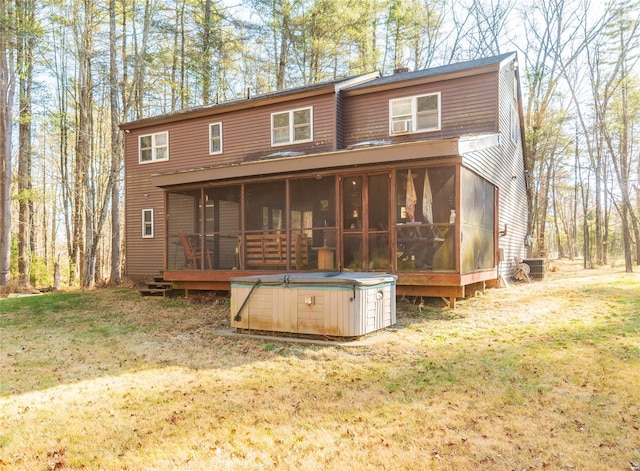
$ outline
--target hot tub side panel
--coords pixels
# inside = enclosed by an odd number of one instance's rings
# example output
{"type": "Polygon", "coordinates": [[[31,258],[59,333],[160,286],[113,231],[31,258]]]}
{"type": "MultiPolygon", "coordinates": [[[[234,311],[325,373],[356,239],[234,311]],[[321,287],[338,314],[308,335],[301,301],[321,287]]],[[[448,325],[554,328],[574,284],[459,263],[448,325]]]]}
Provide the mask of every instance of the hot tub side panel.
{"type": "Polygon", "coordinates": [[[233,285],[231,300],[231,327],[240,329],[323,335],[348,336],[357,326],[353,324],[354,314],[354,303],[350,301],[353,290],[342,287],[334,287],[328,290],[326,287],[312,288],[274,286],[260,286],[254,290],[241,312],[239,321],[234,319],[236,314],[251,291],[251,287],[233,285]]]}
{"type": "Polygon", "coordinates": [[[373,332],[392,325],[396,323],[395,302],[395,285],[386,285],[382,286],[369,287],[365,289],[358,289],[355,302],[356,301],[358,305],[356,309],[357,314],[353,321],[356,328],[350,335],[362,335],[373,332]]]}
{"type": "Polygon", "coordinates": [[[395,283],[362,287],[332,286],[316,286],[292,285],[288,286],[260,285],[251,293],[252,285],[232,284],[231,309],[231,327],[239,329],[335,336],[360,336],[394,324],[396,320],[395,299],[395,283]],[[241,312],[239,321],[234,319],[249,294],[250,296],[241,312]]]}
{"type": "Polygon", "coordinates": [[[353,307],[349,300],[351,290],[343,288],[334,288],[330,289],[322,288],[300,288],[288,290],[295,293],[297,298],[297,333],[338,336],[348,335],[349,325],[343,321],[350,319],[353,307]]]}
{"type": "Polygon", "coordinates": [[[286,328],[286,313],[282,313],[279,318],[275,318],[275,314],[281,311],[275,308],[284,304],[281,299],[283,293],[276,289],[257,288],[251,292],[252,288],[241,286],[239,287],[235,286],[232,288],[231,305],[231,327],[241,329],[250,329],[272,331],[278,322],[286,328]],[[236,315],[244,303],[244,306],[239,314],[240,319],[236,320],[236,315]],[[246,303],[247,296],[251,296],[246,303]]]}

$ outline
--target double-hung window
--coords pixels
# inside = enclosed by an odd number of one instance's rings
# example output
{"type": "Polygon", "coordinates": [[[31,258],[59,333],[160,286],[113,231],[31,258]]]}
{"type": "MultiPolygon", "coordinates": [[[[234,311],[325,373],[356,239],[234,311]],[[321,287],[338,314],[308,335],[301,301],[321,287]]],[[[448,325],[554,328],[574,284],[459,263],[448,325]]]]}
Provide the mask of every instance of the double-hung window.
{"type": "Polygon", "coordinates": [[[154,238],[154,226],[153,209],[142,209],[142,238],[154,238]]]}
{"type": "Polygon", "coordinates": [[[514,104],[511,107],[510,119],[511,123],[510,128],[510,133],[512,142],[517,144],[518,140],[519,126],[519,114],[517,109],[514,104]]]}
{"type": "Polygon", "coordinates": [[[313,116],[312,107],[308,107],[276,113],[272,113],[271,118],[272,142],[272,146],[284,145],[294,143],[308,142],[313,140],[313,124],[312,126],[313,116]]]}
{"type": "Polygon", "coordinates": [[[222,123],[213,123],[209,125],[209,135],[210,151],[210,155],[222,153],[222,123]]]}
{"type": "Polygon", "coordinates": [[[159,161],[165,161],[169,159],[169,152],[168,131],[144,135],[139,137],[139,162],[143,163],[159,161]]]}
{"type": "Polygon", "coordinates": [[[430,94],[396,99],[390,100],[389,105],[390,111],[390,127],[389,131],[390,135],[440,130],[440,104],[441,98],[439,92],[430,94]]]}

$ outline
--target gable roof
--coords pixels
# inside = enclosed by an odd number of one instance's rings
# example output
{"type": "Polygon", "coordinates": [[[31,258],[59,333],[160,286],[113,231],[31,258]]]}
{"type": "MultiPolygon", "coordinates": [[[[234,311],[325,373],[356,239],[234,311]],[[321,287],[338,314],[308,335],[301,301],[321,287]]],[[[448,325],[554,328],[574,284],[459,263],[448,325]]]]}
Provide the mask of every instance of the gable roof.
{"type": "Polygon", "coordinates": [[[233,110],[256,107],[290,100],[294,98],[302,98],[337,92],[347,87],[373,80],[380,77],[379,71],[363,74],[305,86],[270,92],[258,95],[232,99],[216,103],[197,106],[183,109],[170,113],[120,124],[120,130],[130,130],[148,126],[168,123],[197,117],[213,115],[233,110]]]}
{"type": "Polygon", "coordinates": [[[374,80],[347,87],[342,92],[347,95],[352,95],[378,91],[382,89],[397,87],[401,82],[403,86],[428,81],[443,80],[456,77],[479,74],[485,71],[498,70],[504,63],[517,58],[515,51],[504,54],[473,60],[409,72],[401,72],[386,76],[382,76],[374,80]]]}
{"type": "Polygon", "coordinates": [[[516,60],[516,52],[511,52],[494,56],[409,72],[404,72],[383,76],[378,72],[373,72],[310,85],[228,100],[218,103],[203,105],[179,110],[172,113],[142,119],[118,125],[121,130],[129,130],[205,116],[210,116],[234,110],[258,107],[269,104],[285,102],[289,100],[340,92],[345,95],[358,95],[397,87],[401,84],[405,86],[432,81],[437,81],[498,70],[506,61],[516,60]]]}

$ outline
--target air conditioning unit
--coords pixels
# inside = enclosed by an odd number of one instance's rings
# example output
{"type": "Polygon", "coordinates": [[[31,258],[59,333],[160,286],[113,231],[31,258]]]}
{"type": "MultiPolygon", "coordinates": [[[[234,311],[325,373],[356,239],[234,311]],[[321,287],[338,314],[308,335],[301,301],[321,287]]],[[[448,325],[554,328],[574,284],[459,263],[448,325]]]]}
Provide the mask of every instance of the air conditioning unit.
{"type": "Polygon", "coordinates": [[[392,127],[394,135],[396,133],[412,132],[412,122],[409,118],[409,120],[399,120],[393,121],[393,125],[392,127]]]}

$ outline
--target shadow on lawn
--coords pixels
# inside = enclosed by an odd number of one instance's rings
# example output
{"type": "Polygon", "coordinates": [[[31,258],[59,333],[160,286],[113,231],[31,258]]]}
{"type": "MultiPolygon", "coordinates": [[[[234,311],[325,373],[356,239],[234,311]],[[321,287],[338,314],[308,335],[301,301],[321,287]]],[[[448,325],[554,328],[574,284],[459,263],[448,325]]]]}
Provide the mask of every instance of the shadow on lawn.
{"type": "MultiPolygon", "coordinates": [[[[127,287],[83,292],[56,293],[32,298],[18,298],[0,301],[0,369],[7,374],[0,383],[0,397],[50,388],[64,384],[167,366],[200,369],[232,368],[281,356],[299,356],[307,349],[321,349],[327,346],[294,345],[285,338],[280,340],[217,336],[215,330],[230,326],[229,295],[197,293],[191,298],[141,298],[135,290],[127,287]]],[[[538,332],[533,343],[549,341],[555,344],[607,338],[612,335],[639,336],[640,327],[638,286],[622,287],[607,285],[576,285],[575,291],[586,298],[607,298],[616,304],[612,321],[596,326],[574,325],[559,331],[550,327],[538,332]]],[[[397,299],[397,326],[404,327],[434,321],[432,335],[442,328],[440,338],[448,336],[441,321],[453,321],[471,316],[469,309],[450,310],[440,298],[402,298],[397,299]]],[[[544,288],[549,296],[560,295],[572,287],[555,285],[544,288]]],[[[490,303],[484,306],[483,297],[474,302],[474,317],[478,309],[491,309],[490,303]]],[[[626,348],[619,356],[637,358],[637,351],[626,348]]],[[[448,370],[446,358],[439,366],[448,370]]],[[[413,375],[409,368],[404,374],[413,375]]],[[[460,303],[463,308],[467,300],[460,303]]],[[[519,351],[527,345],[521,344],[519,351]]],[[[535,289],[543,288],[536,284],[535,289]]]]}

